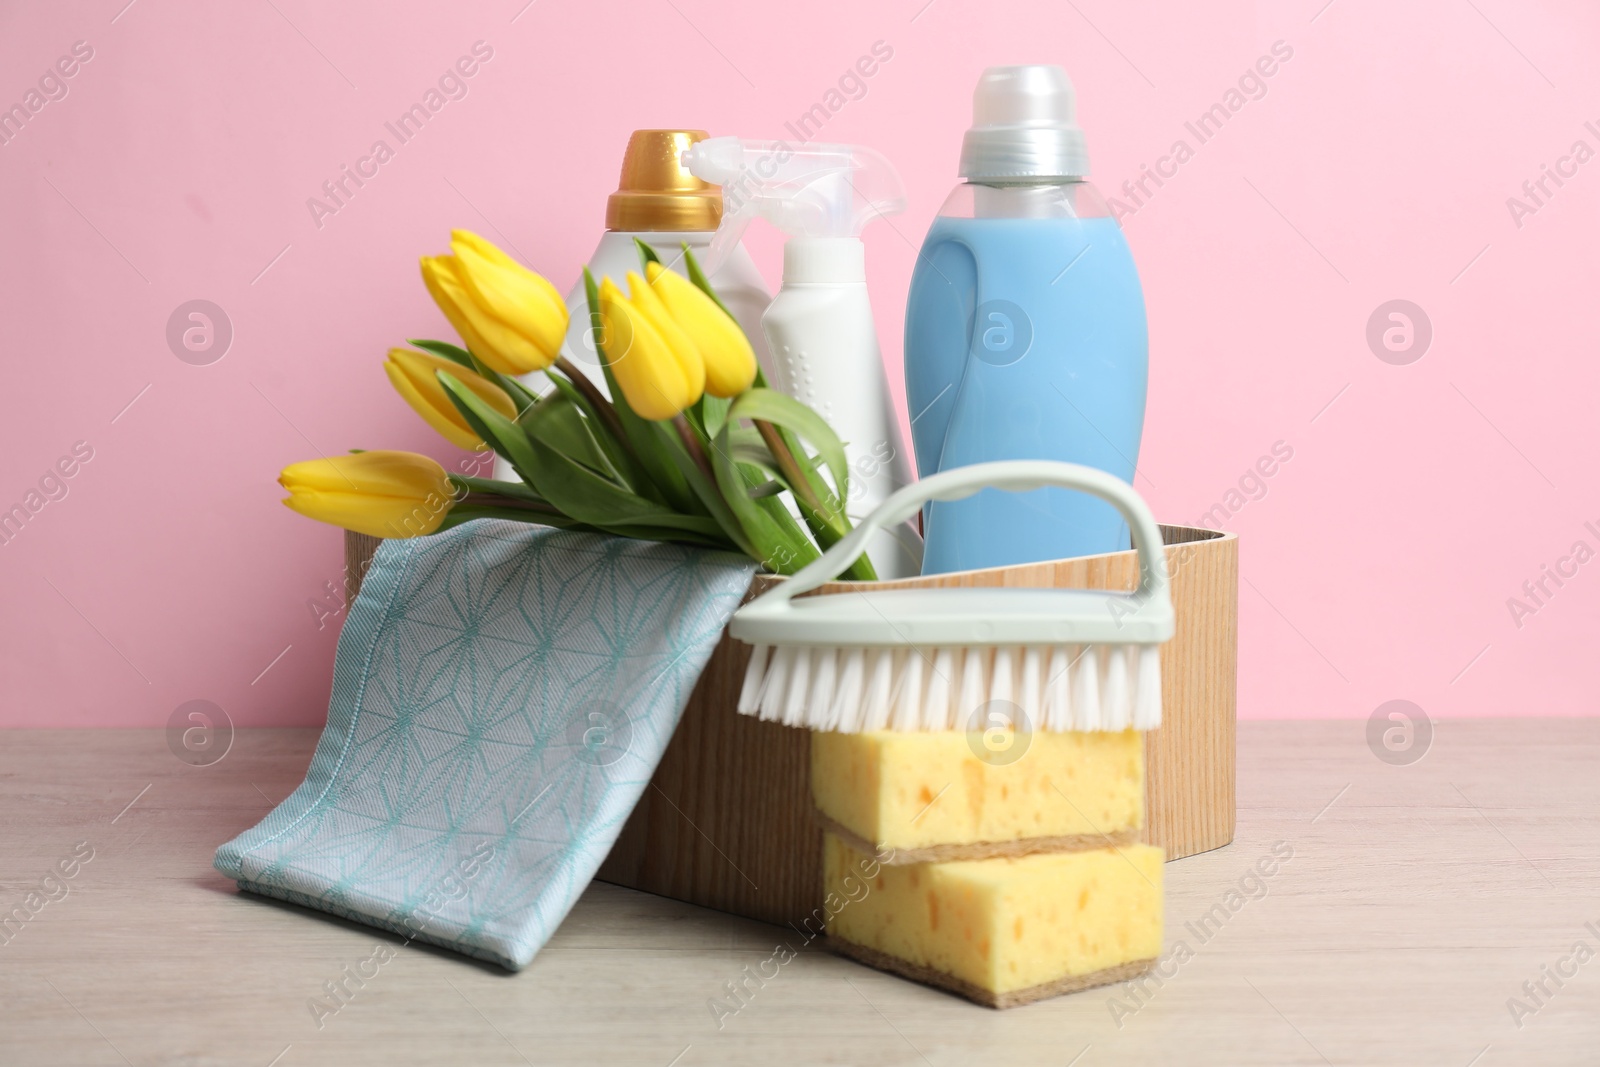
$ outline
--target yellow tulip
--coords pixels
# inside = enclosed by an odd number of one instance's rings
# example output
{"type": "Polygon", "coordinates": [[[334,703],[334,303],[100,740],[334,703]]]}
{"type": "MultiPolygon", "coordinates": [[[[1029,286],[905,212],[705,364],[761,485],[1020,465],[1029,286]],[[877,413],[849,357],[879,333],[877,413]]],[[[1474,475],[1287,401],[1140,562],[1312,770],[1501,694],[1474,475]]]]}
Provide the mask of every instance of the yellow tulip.
{"type": "Polygon", "coordinates": [[[756,375],[757,363],[752,347],[740,326],[708,296],[687,279],[652,262],[647,269],[651,289],[680,328],[693,339],[704,364],[705,391],[717,397],[730,398],[738,395],[750,387],[756,375]]]}
{"type": "Polygon", "coordinates": [[[639,274],[629,271],[626,276],[629,288],[629,302],[656,330],[683,372],[691,395],[697,400],[705,388],[705,367],[697,344],[673,318],[658,296],[639,274]]]}
{"type": "Polygon", "coordinates": [[[443,522],[453,502],[452,487],[443,467],[428,457],[408,452],[378,450],[292,464],[283,470],[278,481],[291,494],[282,502],[293,510],[314,519],[361,533],[384,538],[407,538],[434,533],[443,522]]]}
{"type": "Polygon", "coordinates": [[[463,230],[452,231],[451,255],[422,257],[421,266],[425,285],[437,304],[473,353],[491,368],[502,373],[518,375],[546,368],[558,357],[568,324],[568,308],[550,281],[522,266],[484,238],[463,230]]]}
{"type": "Polygon", "coordinates": [[[508,394],[495,383],[451,360],[433,354],[393,347],[383,368],[395,389],[420,416],[450,442],[465,449],[480,451],[487,447],[453,404],[437,376],[439,370],[449,373],[495,410],[509,419],[516,419],[516,407],[508,394]]]}
{"type": "Polygon", "coordinates": [[[643,418],[654,420],[672,419],[698,400],[704,387],[704,369],[695,345],[664,311],[638,275],[630,272],[631,300],[607,277],[598,288],[605,356],[630,407],[643,418]]]}

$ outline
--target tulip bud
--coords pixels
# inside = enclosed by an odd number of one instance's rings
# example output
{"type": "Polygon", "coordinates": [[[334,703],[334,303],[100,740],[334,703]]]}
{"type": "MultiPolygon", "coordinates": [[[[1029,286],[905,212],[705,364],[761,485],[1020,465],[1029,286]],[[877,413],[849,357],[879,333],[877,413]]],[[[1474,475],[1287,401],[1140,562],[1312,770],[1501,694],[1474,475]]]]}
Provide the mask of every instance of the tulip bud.
{"type": "Polygon", "coordinates": [[[651,289],[680,328],[694,340],[704,365],[705,391],[714,396],[728,398],[736,396],[748,389],[754,381],[757,365],[753,349],[740,326],[708,296],[687,279],[655,263],[650,263],[647,268],[651,289]]]}
{"type": "Polygon", "coordinates": [[[693,371],[686,363],[694,354],[692,348],[674,351],[649,318],[607,277],[598,288],[604,352],[611,370],[630,407],[643,418],[654,420],[671,419],[699,399],[700,392],[693,371]]]}
{"type": "Polygon", "coordinates": [[[433,533],[442,524],[453,502],[452,486],[442,466],[424,455],[399,451],[378,450],[292,464],[283,470],[278,481],[291,494],[283,502],[291,509],[316,520],[381,538],[408,538],[433,533]]]}
{"type": "Polygon", "coordinates": [[[688,333],[674,320],[665,305],[641,276],[634,272],[628,272],[626,276],[629,288],[629,302],[656,330],[682,370],[690,392],[696,401],[705,389],[705,370],[698,346],[688,333]]]}
{"type": "Polygon", "coordinates": [[[384,368],[389,379],[398,393],[426,422],[452,443],[462,448],[481,452],[487,447],[450,399],[437,377],[439,372],[449,373],[490,406],[509,419],[516,419],[516,408],[509,395],[495,383],[456,362],[430,353],[395,348],[390,350],[384,368]]]}
{"type": "Polygon", "coordinates": [[[549,281],[522,266],[487,240],[465,230],[452,231],[452,255],[423,257],[421,263],[424,282],[435,301],[472,352],[486,365],[501,373],[519,375],[547,367],[558,357],[570,317],[564,302],[549,281]]]}

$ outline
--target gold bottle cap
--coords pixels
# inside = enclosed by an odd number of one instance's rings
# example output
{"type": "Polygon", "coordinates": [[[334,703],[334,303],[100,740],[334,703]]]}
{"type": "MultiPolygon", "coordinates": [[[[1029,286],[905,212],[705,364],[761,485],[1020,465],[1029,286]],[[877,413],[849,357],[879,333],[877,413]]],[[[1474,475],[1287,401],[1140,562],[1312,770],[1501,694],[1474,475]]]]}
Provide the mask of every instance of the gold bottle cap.
{"type": "Polygon", "coordinates": [[[719,224],[723,207],[720,187],[706,183],[689,172],[680,162],[681,153],[693,143],[709,138],[707,132],[698,130],[637,130],[631,135],[622,165],[618,190],[607,199],[606,228],[612,231],[651,232],[714,231],[719,224]]]}

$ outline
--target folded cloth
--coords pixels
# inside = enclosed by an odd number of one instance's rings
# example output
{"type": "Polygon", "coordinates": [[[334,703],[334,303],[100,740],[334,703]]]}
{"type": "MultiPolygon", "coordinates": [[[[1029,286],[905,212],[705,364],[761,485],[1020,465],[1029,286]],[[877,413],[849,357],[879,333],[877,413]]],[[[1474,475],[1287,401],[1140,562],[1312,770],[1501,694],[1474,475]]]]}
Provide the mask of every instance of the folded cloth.
{"type": "Polygon", "coordinates": [[[430,537],[383,542],[368,571],[339,639],[328,719],[304,782],[260,824],[218,849],[214,865],[248,891],[313,907],[519,970],[530,962],[571,908],[610,849],[657,766],[704,664],[748,586],[755,564],[732,554],[492,520],[478,520],[430,537]]]}

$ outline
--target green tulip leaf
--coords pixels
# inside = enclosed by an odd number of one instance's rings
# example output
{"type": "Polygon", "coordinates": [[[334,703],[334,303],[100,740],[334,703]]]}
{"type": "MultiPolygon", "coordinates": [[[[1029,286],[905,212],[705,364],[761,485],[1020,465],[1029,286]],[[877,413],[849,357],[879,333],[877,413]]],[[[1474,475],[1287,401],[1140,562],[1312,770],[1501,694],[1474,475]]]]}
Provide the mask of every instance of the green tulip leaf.
{"type": "MultiPolygon", "coordinates": [[[[761,420],[790,431],[812,444],[833,478],[835,497],[839,500],[848,499],[848,467],[843,446],[828,423],[811,408],[795,399],[771,389],[753,387],[735,400],[728,414],[730,422],[742,419],[761,420]]],[[[796,461],[804,467],[809,465],[809,455],[802,449],[794,449],[796,461]]]]}
{"type": "Polygon", "coordinates": [[[598,527],[634,524],[684,530],[715,537],[721,530],[709,517],[675,513],[636,495],[556,450],[495,411],[448,373],[440,371],[439,378],[463,414],[487,441],[506,448],[504,455],[539,496],[572,519],[598,527]]]}
{"type": "Polygon", "coordinates": [[[760,481],[758,473],[748,468],[741,468],[740,472],[745,481],[752,486],[749,495],[755,504],[765,515],[768,522],[776,529],[782,532],[785,541],[793,547],[793,554],[789,557],[793,570],[780,573],[793,573],[819,556],[820,552],[801,525],[794,518],[788,506],[777,491],[764,491],[773,483],[760,481]]]}
{"type": "Polygon", "coordinates": [[[477,366],[475,360],[467,350],[459,346],[443,341],[424,339],[408,339],[408,343],[418,348],[433,354],[450,360],[470,369],[476,370],[477,366]]]}
{"type": "Polygon", "coordinates": [[[472,362],[471,367],[482,377],[501,388],[511,398],[516,409],[519,414],[542,399],[513,376],[504,374],[493,369],[476,356],[468,352],[472,362]]]}
{"type": "Polygon", "coordinates": [[[449,479],[453,487],[453,497],[456,501],[451,510],[447,527],[477,517],[495,517],[567,528],[579,525],[546,501],[524,482],[516,482],[454,474],[449,474],[449,479]]]}
{"type": "Polygon", "coordinates": [[[694,431],[697,438],[703,443],[709,439],[705,431],[700,401],[697,402],[682,410],[682,416],[694,431]]]}
{"type": "Polygon", "coordinates": [[[550,506],[529,485],[520,481],[516,482],[454,474],[447,475],[453,484],[469,493],[512,498],[520,502],[550,506]]]}
{"type": "Polygon", "coordinates": [[[472,428],[496,453],[509,462],[523,481],[537,488],[532,472],[537,462],[529,437],[521,427],[492,408],[451,374],[442,370],[437,372],[437,377],[459,412],[472,428]]]}
{"type": "Polygon", "coordinates": [[[697,524],[695,529],[684,529],[669,525],[645,522],[602,525],[582,522],[561,513],[545,502],[524,484],[452,475],[452,481],[470,494],[453,506],[441,530],[477,518],[494,518],[545,525],[560,528],[611,534],[637,539],[681,543],[725,551],[734,549],[727,539],[697,524]]]}
{"type": "Polygon", "coordinates": [[[499,385],[511,398],[519,415],[540,403],[542,398],[531,390],[515,377],[490,370],[484,376],[499,385]]]}
{"type": "Polygon", "coordinates": [[[466,349],[447,342],[424,339],[408,339],[408,343],[430,353],[452,361],[475,372],[501,387],[511,398],[519,413],[531,405],[538,402],[540,398],[514,377],[502,374],[490,368],[466,349]]]}
{"type": "Polygon", "coordinates": [[[713,535],[673,528],[646,524],[624,525],[600,527],[603,532],[636,539],[675,543],[742,554],[741,550],[719,534],[713,535]]]}
{"type": "MultiPolygon", "coordinates": [[[[828,511],[822,512],[807,506],[797,495],[796,503],[819,544],[824,548],[830,547],[848,533],[851,527],[837,496],[817,470],[815,459],[804,447],[796,432],[772,419],[783,444],[793,456],[803,479],[828,511]]],[[[736,456],[747,457],[757,466],[769,469],[782,478],[774,457],[756,432],[736,427],[734,441],[739,442],[738,434],[751,433],[760,444],[759,450],[740,445],[733,450],[736,456]]],[[[686,245],[689,278],[703,291],[726,310],[686,245]]],[[[873,580],[877,577],[868,557],[862,555],[844,573],[844,577],[862,580],[873,580]]],[[[763,371],[758,364],[751,391],[770,391],[763,371]]],[[[708,427],[715,425],[720,430],[721,419],[713,418],[709,413],[704,416],[708,427]]],[[[836,437],[828,427],[826,437],[836,442],[836,437]]],[[[845,481],[840,490],[847,494],[849,485],[845,481]]]]}
{"type": "Polygon", "coordinates": [[[731,457],[735,462],[758,467],[770,477],[781,479],[781,473],[772,457],[770,452],[763,443],[743,444],[735,442],[730,445],[731,457]]]}
{"type": "Polygon", "coordinates": [[[722,530],[724,535],[750,557],[760,559],[760,554],[748,538],[745,528],[727,502],[713,477],[707,475],[688,453],[679,439],[662,429],[662,447],[686,484],[722,530]]]}
{"type": "Polygon", "coordinates": [[[751,487],[748,495],[753,499],[759,499],[776,496],[785,491],[787,487],[779,480],[769,480],[751,487]]]}
{"type": "Polygon", "coordinates": [[[732,403],[731,399],[715,397],[708,393],[703,395],[697,406],[700,425],[705,434],[710,438],[715,438],[727,420],[727,413],[732,403]]]}
{"type": "Polygon", "coordinates": [[[712,441],[725,423],[728,409],[731,404],[731,400],[715,397],[708,393],[704,393],[696,402],[684,411],[685,417],[705,441],[712,441]]]}
{"type": "Polygon", "coordinates": [[[566,395],[558,395],[523,411],[516,421],[527,433],[566,456],[590,468],[613,482],[628,487],[626,481],[597,441],[579,407],[566,395]]]}
{"type": "Polygon", "coordinates": [[[477,518],[493,518],[541,525],[564,529],[589,530],[593,528],[556,513],[537,513],[527,510],[500,506],[463,503],[453,506],[436,532],[441,532],[477,518]]]}
{"type": "Polygon", "coordinates": [[[584,532],[603,533],[635,539],[677,543],[721,551],[738,551],[726,538],[706,533],[646,523],[638,523],[600,526],[581,522],[553,510],[543,511],[518,505],[515,500],[497,500],[477,495],[487,491],[487,486],[496,486],[502,495],[513,489],[527,491],[521,483],[496,482],[488,479],[474,479],[458,476],[452,480],[471,484],[474,495],[452,507],[439,529],[445,530],[479,518],[490,518],[528,523],[584,532]]]}
{"type": "MultiPolygon", "coordinates": [[[[729,413],[730,425],[741,419],[759,420],[771,425],[794,460],[798,473],[809,493],[800,492],[789,476],[780,470],[780,475],[794,495],[799,510],[819,546],[825,550],[840,541],[852,528],[841,502],[848,495],[848,470],[842,445],[833,431],[817,413],[799,401],[768,388],[754,387],[736,399],[729,413]],[[830,488],[816,468],[819,457],[826,466],[838,490],[830,488]],[[802,438],[810,441],[819,449],[815,458],[804,446],[802,438]]],[[[848,579],[875,580],[877,576],[869,558],[863,554],[842,574],[848,579]]]]}
{"type": "Polygon", "coordinates": [[[611,472],[618,474],[624,486],[633,491],[664,503],[666,499],[654,485],[646,468],[627,447],[628,443],[617,439],[599,413],[588,395],[581,390],[562,372],[553,367],[545,371],[558,397],[569,403],[582,415],[590,435],[608,460],[611,472]]]}
{"type": "Polygon", "coordinates": [[[751,490],[766,484],[760,468],[736,462],[732,457],[733,445],[725,425],[712,445],[711,458],[715,478],[722,497],[742,528],[750,547],[745,550],[770,570],[779,574],[792,574],[818,555],[816,548],[793,519],[780,497],[765,493],[759,497],[752,497],[751,490]]]}
{"type": "Polygon", "coordinates": [[[661,264],[659,256],[653,247],[639,238],[634,236],[634,242],[641,257],[641,271],[650,263],[661,264]]]}
{"type": "Polygon", "coordinates": [[[727,433],[714,442],[714,447],[728,447],[731,458],[737,463],[758,467],[770,477],[781,479],[782,475],[776,461],[756,430],[745,427],[728,427],[727,433]]]}

